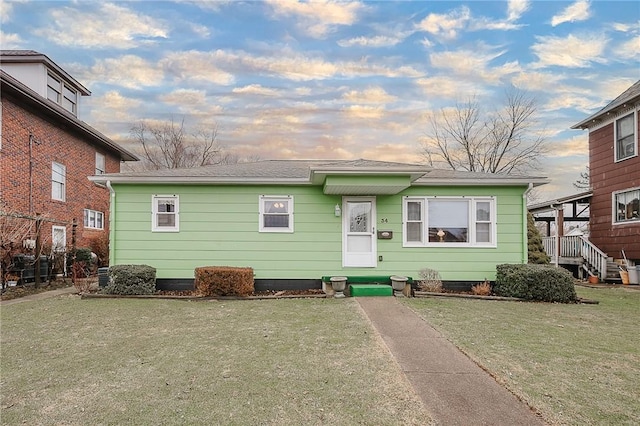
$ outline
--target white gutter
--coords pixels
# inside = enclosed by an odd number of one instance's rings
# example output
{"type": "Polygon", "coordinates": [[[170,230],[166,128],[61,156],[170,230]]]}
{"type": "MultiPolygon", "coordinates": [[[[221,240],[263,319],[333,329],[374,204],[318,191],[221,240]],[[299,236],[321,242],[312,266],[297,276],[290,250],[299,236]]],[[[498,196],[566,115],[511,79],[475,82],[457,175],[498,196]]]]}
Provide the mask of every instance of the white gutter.
{"type": "Polygon", "coordinates": [[[533,190],[534,186],[534,182],[529,182],[528,187],[525,191],[522,196],[523,200],[523,218],[525,219],[523,225],[523,259],[522,263],[527,265],[528,261],[528,218],[527,197],[529,193],[533,190]]]}
{"type": "Polygon", "coordinates": [[[115,260],[115,250],[114,252],[115,244],[115,229],[116,219],[115,201],[116,195],[115,191],[112,186],[110,180],[106,180],[106,185],[109,190],[111,199],[109,205],[110,205],[109,228],[109,254],[110,264],[114,264],[115,260]]]}

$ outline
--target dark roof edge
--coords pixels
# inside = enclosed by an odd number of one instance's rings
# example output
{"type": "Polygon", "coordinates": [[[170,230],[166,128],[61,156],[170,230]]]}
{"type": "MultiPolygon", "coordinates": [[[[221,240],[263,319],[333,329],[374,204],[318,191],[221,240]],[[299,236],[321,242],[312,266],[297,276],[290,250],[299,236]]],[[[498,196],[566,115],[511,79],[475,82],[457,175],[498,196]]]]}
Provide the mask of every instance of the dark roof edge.
{"type": "Polygon", "coordinates": [[[598,119],[602,116],[624,106],[628,103],[636,102],[640,100],[640,80],[639,80],[631,86],[603,108],[580,122],[572,126],[571,129],[581,129],[583,130],[590,127],[589,124],[598,119]]]}
{"type": "Polygon", "coordinates": [[[8,92],[13,92],[24,98],[29,102],[35,105],[48,114],[58,119],[63,120],[72,125],[77,130],[89,137],[99,144],[115,152],[117,152],[123,161],[138,161],[139,157],[119,145],[92,127],[77,118],[65,110],[60,106],[42,97],[4,71],[0,70],[0,77],[3,88],[3,92],[9,88],[8,92]]]}

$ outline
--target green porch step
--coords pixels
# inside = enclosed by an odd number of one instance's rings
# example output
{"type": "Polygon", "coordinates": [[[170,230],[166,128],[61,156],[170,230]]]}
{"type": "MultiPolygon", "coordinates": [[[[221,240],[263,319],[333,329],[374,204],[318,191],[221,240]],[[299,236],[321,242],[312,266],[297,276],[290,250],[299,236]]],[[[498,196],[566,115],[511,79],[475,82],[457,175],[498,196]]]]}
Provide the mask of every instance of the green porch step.
{"type": "Polygon", "coordinates": [[[349,287],[351,297],[364,296],[393,296],[393,291],[391,286],[382,284],[350,284],[349,287]]]}

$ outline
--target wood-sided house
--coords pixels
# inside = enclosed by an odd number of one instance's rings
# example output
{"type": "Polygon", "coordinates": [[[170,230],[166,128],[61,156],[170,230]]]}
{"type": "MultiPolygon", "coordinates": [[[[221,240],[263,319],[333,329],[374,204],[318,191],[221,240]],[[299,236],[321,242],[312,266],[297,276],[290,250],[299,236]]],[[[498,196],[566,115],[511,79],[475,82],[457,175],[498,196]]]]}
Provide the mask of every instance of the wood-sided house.
{"type": "Polygon", "coordinates": [[[435,170],[419,165],[364,160],[331,161],[274,160],[186,169],[162,170],[92,176],[91,181],[104,184],[111,190],[110,264],[147,264],[157,268],[158,288],[187,288],[193,285],[194,268],[208,265],[253,267],[258,289],[317,288],[323,275],[361,276],[398,274],[416,276],[421,267],[440,271],[443,280],[473,283],[495,279],[496,264],[527,262],[526,192],[529,188],[548,182],[542,178],[435,170]]]}
{"type": "Polygon", "coordinates": [[[572,127],[574,129],[589,129],[589,154],[590,180],[592,195],[590,206],[590,241],[602,251],[615,258],[621,258],[623,249],[627,258],[635,260],[640,265],[640,150],[638,133],[640,120],[640,81],[638,81],[602,109],[572,127]]]}

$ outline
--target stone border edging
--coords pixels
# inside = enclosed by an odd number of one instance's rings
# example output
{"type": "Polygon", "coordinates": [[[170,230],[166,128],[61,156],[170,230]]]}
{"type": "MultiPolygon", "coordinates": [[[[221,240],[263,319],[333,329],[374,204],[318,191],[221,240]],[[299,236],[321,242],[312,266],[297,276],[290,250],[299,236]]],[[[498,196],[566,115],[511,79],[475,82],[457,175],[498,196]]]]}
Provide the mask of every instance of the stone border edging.
{"type": "Polygon", "coordinates": [[[251,300],[274,299],[287,299],[310,298],[327,298],[327,296],[323,294],[311,295],[288,295],[274,296],[270,295],[260,296],[245,296],[247,297],[233,296],[207,297],[193,296],[152,295],[119,295],[87,293],[80,294],[81,299],[149,299],[172,300],[199,301],[214,301],[237,300],[251,300]]]}
{"type": "Polygon", "coordinates": [[[440,297],[461,298],[472,299],[487,300],[508,301],[512,301],[529,302],[525,299],[511,297],[491,296],[485,296],[469,294],[451,293],[428,292],[420,291],[415,291],[415,297],[426,297],[431,296],[440,297]]]}

